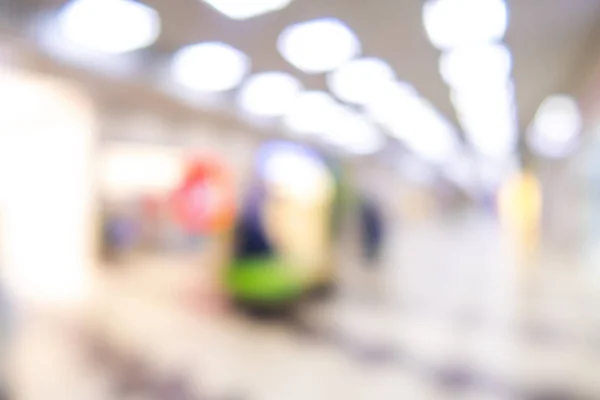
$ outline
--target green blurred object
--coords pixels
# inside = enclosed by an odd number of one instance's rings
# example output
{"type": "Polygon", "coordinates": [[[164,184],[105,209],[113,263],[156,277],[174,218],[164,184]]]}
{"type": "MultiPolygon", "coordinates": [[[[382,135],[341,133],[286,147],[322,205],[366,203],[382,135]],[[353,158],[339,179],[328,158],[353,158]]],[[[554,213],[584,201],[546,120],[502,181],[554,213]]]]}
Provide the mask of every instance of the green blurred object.
{"type": "Polygon", "coordinates": [[[248,302],[258,305],[282,305],[293,301],[299,297],[304,290],[304,288],[297,276],[278,259],[270,257],[255,257],[236,261],[228,270],[226,281],[229,290],[237,300],[248,302]]]}

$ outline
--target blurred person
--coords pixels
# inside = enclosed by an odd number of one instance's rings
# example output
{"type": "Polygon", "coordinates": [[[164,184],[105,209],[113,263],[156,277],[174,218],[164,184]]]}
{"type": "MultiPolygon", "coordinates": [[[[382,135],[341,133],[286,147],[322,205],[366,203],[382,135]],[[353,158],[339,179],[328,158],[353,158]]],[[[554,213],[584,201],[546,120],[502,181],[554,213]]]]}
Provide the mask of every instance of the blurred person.
{"type": "Polygon", "coordinates": [[[245,307],[270,311],[287,308],[309,292],[331,286],[334,266],[333,253],[333,242],[339,216],[339,206],[341,190],[340,180],[330,162],[317,152],[293,143],[278,142],[272,145],[268,144],[257,154],[254,182],[244,204],[235,230],[234,259],[227,275],[227,283],[232,296],[245,307]]]}
{"type": "Polygon", "coordinates": [[[379,265],[384,232],[383,219],[380,209],[377,203],[371,198],[364,196],[360,202],[360,212],[362,231],[363,252],[367,267],[371,268],[375,268],[379,265]]]}

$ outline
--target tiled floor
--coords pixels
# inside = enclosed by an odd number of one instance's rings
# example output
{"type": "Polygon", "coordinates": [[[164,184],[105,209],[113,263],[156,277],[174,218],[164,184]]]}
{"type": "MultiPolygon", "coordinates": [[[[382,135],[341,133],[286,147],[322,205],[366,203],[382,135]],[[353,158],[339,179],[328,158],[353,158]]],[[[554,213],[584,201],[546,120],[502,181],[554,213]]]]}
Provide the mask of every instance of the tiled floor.
{"type": "Polygon", "coordinates": [[[102,289],[80,318],[32,318],[22,321],[23,331],[13,349],[14,385],[18,390],[17,399],[169,399],[222,400],[231,399],[266,400],[324,399],[389,400],[470,399],[600,399],[600,322],[595,282],[587,277],[584,267],[558,268],[543,260],[536,268],[544,274],[522,274],[503,244],[494,225],[484,221],[473,221],[449,228],[412,230],[410,235],[397,234],[378,276],[343,265],[342,291],[330,300],[303,305],[295,319],[283,321],[256,321],[230,311],[193,312],[153,290],[165,282],[145,269],[135,269],[103,281],[102,289]]]}

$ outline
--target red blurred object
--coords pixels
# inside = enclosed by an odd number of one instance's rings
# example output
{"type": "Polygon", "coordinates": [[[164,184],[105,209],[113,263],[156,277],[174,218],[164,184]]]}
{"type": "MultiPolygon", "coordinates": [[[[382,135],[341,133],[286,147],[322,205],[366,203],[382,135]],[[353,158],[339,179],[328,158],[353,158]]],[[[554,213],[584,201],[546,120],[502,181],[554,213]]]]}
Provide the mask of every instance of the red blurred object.
{"type": "Polygon", "coordinates": [[[196,233],[214,233],[226,230],[232,225],[235,212],[235,200],[232,177],[230,171],[225,164],[215,157],[204,157],[194,159],[188,164],[184,178],[178,189],[173,193],[170,203],[175,220],[189,232],[196,233]]]}

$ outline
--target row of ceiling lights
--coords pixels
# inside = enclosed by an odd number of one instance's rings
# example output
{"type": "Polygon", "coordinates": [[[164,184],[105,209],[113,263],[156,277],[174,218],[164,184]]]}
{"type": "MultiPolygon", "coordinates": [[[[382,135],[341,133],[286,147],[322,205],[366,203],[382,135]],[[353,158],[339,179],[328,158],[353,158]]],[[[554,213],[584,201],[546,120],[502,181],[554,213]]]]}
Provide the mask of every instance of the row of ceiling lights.
{"type": "Polygon", "coordinates": [[[514,152],[518,137],[514,97],[514,86],[511,79],[512,57],[507,47],[501,43],[507,28],[508,18],[508,11],[504,0],[429,0],[424,4],[423,19],[427,34],[432,44],[442,51],[439,68],[441,76],[450,89],[450,97],[467,139],[480,155],[488,159],[502,160],[510,157],[514,152]]]}
{"type": "MultiPolygon", "coordinates": [[[[297,77],[277,71],[263,72],[248,77],[251,67],[251,59],[241,51],[221,42],[204,42],[183,47],[173,55],[170,65],[171,76],[175,82],[187,88],[202,92],[224,92],[242,85],[237,94],[237,102],[245,112],[262,117],[280,117],[283,125],[293,132],[308,135],[353,153],[371,153],[381,149],[385,141],[376,125],[383,127],[428,161],[442,163],[453,153],[458,144],[456,131],[442,116],[407,83],[397,80],[394,71],[385,61],[375,58],[361,58],[361,42],[346,24],[334,18],[323,18],[295,24],[284,29],[277,40],[278,51],[290,64],[306,74],[326,73],[328,86],[337,99],[326,92],[305,90],[297,77]]],[[[72,0],[58,14],[58,24],[63,36],[70,41],[106,54],[120,54],[151,45],[160,34],[160,17],[155,10],[133,0],[72,0]],[[108,19],[110,28],[106,29],[108,19]]],[[[264,0],[248,2],[220,0],[204,0],[212,7],[233,19],[244,19],[285,8],[292,0],[264,0]]]]}
{"type": "MultiPolygon", "coordinates": [[[[348,26],[336,19],[325,18],[295,24],[284,29],[277,41],[277,49],[289,63],[306,74],[327,73],[328,87],[337,100],[325,92],[304,90],[301,82],[292,75],[276,71],[258,73],[248,77],[251,67],[251,59],[241,51],[221,42],[204,42],[183,47],[173,55],[170,65],[172,79],[188,89],[204,92],[224,92],[242,85],[237,94],[238,104],[245,112],[263,117],[280,117],[283,124],[293,132],[309,134],[353,153],[371,153],[380,149],[384,142],[375,124],[380,125],[428,161],[443,164],[456,159],[460,147],[455,128],[407,83],[397,80],[394,71],[385,61],[375,58],[360,58],[361,42],[348,26]]],[[[512,60],[510,52],[501,41],[507,28],[508,10],[504,0],[427,0],[423,10],[423,22],[431,43],[443,52],[440,61],[440,74],[451,90],[451,99],[468,140],[481,155],[494,159],[510,157],[514,152],[518,136],[514,98],[514,85],[511,78],[512,60]]],[[[120,54],[146,47],[155,42],[160,33],[160,15],[151,8],[133,0],[71,0],[59,13],[57,20],[62,35],[70,41],[103,54],[120,54]]],[[[550,136],[553,154],[562,153],[559,147],[574,143],[577,108],[570,99],[560,98],[542,106],[531,129],[530,146],[542,152],[550,136]],[[543,121],[559,121],[560,133],[557,124],[543,121]]],[[[203,0],[208,4],[230,18],[240,20],[285,8],[292,0],[259,0],[248,2],[221,0],[203,0]]]]}
{"type": "MultiPolygon", "coordinates": [[[[494,187],[515,167],[514,157],[519,137],[515,97],[515,86],[511,77],[512,57],[508,48],[502,43],[509,20],[509,12],[505,0],[427,0],[423,8],[423,22],[430,42],[442,52],[439,63],[439,72],[450,89],[450,98],[467,139],[479,155],[472,161],[479,165],[483,180],[485,184],[494,187]]],[[[528,145],[535,153],[548,157],[558,157],[567,155],[576,147],[582,123],[578,107],[572,98],[562,95],[550,97],[542,103],[528,131],[528,145]]],[[[449,178],[455,180],[468,181],[463,172],[449,178]]],[[[450,173],[456,168],[449,168],[450,173]]]]}

